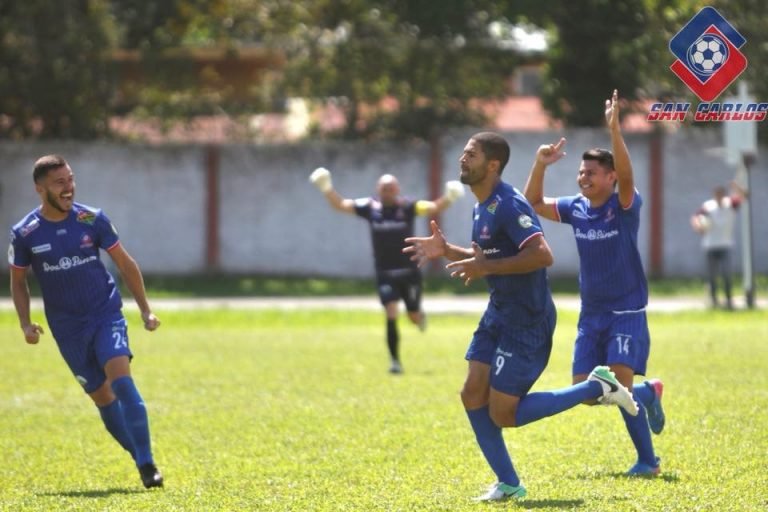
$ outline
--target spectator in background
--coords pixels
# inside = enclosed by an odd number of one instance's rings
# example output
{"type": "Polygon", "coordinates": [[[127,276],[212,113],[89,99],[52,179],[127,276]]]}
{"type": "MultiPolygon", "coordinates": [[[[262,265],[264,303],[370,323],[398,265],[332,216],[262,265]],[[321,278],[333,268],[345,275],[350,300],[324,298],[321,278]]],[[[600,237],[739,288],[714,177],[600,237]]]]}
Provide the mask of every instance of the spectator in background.
{"type": "Polygon", "coordinates": [[[446,182],[444,195],[434,201],[422,200],[415,201],[401,196],[399,183],[396,177],[390,174],[381,175],[377,183],[375,196],[352,199],[342,197],[333,187],[330,171],[324,168],[317,168],[309,179],[321,192],[332,207],[338,211],[359,216],[367,221],[370,226],[379,298],[385,310],[387,343],[391,361],[389,372],[395,374],[403,373],[399,351],[399,335],[397,324],[399,300],[404,300],[409,319],[423,331],[426,326],[426,317],[421,308],[422,278],[419,268],[402,250],[405,246],[405,238],[414,236],[414,217],[421,215],[433,216],[444,210],[465,193],[462,184],[457,181],[446,182]]]}
{"type": "Polygon", "coordinates": [[[731,280],[730,273],[730,254],[733,246],[736,212],[746,195],[746,191],[736,183],[731,181],[731,192],[729,196],[725,187],[721,186],[716,187],[713,192],[714,197],[704,202],[691,218],[691,227],[702,236],[701,245],[706,254],[711,304],[714,308],[719,307],[717,286],[718,276],[722,278],[726,301],[725,306],[728,310],[733,309],[731,280]]]}

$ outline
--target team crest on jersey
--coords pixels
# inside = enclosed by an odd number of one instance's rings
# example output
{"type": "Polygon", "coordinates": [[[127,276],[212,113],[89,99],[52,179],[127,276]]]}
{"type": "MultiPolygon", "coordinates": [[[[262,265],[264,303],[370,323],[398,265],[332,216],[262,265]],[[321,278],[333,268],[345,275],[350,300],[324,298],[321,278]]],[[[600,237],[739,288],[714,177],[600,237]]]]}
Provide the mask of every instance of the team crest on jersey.
{"type": "Polygon", "coordinates": [[[76,221],[90,225],[94,224],[97,215],[93,212],[85,210],[82,210],[77,213],[76,221]]]}
{"type": "Polygon", "coordinates": [[[498,206],[498,199],[494,199],[491,204],[488,205],[487,210],[490,214],[495,214],[496,210],[498,206]]]}
{"type": "Polygon", "coordinates": [[[490,231],[487,225],[484,225],[481,230],[479,237],[481,239],[489,239],[491,238],[490,231]]]}
{"type": "Polygon", "coordinates": [[[80,248],[88,248],[93,247],[94,243],[92,238],[91,237],[88,233],[85,233],[81,236],[80,241],[80,248]]]}
{"type": "Polygon", "coordinates": [[[605,221],[606,223],[609,222],[614,219],[615,215],[613,208],[611,207],[612,208],[608,208],[608,209],[605,216],[605,221]]]}
{"type": "Polygon", "coordinates": [[[28,224],[22,227],[19,231],[21,236],[25,237],[38,228],[40,224],[38,219],[34,219],[28,224]]]}
{"type": "Polygon", "coordinates": [[[522,228],[526,229],[530,228],[533,224],[531,217],[525,214],[523,214],[518,217],[518,223],[522,228]]]}

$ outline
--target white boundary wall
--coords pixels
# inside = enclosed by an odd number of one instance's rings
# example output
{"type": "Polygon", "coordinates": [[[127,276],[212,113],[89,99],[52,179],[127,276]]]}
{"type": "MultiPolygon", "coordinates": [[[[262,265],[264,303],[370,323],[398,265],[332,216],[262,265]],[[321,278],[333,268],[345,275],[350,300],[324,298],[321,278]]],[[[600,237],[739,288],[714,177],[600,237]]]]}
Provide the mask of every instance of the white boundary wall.
{"type": "MultiPolygon", "coordinates": [[[[428,197],[429,147],[424,143],[309,142],[295,145],[265,146],[236,145],[220,147],[220,271],[239,274],[314,275],[367,277],[372,275],[371,246],[366,222],[331,210],[321,195],[306,180],[311,170],[322,165],[332,170],[335,188],[344,196],[354,198],[372,194],[378,176],[389,172],[399,177],[404,193],[414,198],[428,197]]],[[[77,177],[77,201],[103,208],[117,226],[126,248],[136,257],[146,274],[186,274],[206,271],[206,191],[205,146],[158,146],[110,143],[52,142],[1,142],[0,149],[3,165],[0,175],[0,222],[5,229],[39,203],[31,178],[33,161],[42,154],[59,153],[69,161],[77,177]]],[[[718,184],[728,184],[734,174],[711,149],[723,145],[719,130],[690,129],[664,136],[663,257],[664,272],[667,277],[704,276],[705,268],[698,237],[689,227],[689,216],[718,184]]],[[[562,135],[568,137],[567,156],[548,171],[545,185],[546,195],[564,195],[576,192],[575,178],[582,151],[593,146],[610,147],[606,131],[584,129],[562,132],[508,133],[513,155],[502,177],[522,189],[538,144],[554,142],[562,135]]],[[[768,165],[763,156],[752,171],[755,271],[768,274],[768,228],[765,219],[768,200],[768,165]]],[[[636,185],[645,199],[639,246],[648,271],[650,226],[649,167],[649,134],[628,134],[627,142],[635,169],[636,185]]],[[[576,276],[578,264],[571,228],[543,221],[546,235],[556,257],[550,274],[554,276],[576,276]]],[[[442,227],[452,242],[469,244],[473,197],[469,193],[443,214],[442,227]]],[[[455,132],[443,140],[444,181],[457,178],[459,154],[473,130],[455,132]]],[[[741,268],[738,240],[733,259],[735,272],[741,268]]],[[[418,232],[426,233],[426,220],[418,222],[418,232]]]]}

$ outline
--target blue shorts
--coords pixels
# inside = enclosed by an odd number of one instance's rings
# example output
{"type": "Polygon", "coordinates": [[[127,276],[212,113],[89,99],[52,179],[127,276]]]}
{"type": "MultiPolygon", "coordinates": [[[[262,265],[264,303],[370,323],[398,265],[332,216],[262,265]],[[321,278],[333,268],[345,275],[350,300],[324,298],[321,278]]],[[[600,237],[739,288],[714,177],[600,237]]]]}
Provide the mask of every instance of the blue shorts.
{"type": "Polygon", "coordinates": [[[412,312],[417,312],[421,310],[422,280],[421,272],[417,269],[402,269],[391,271],[381,271],[377,272],[377,289],[380,301],[382,305],[392,302],[403,300],[407,311],[412,312]]]}
{"type": "Polygon", "coordinates": [[[595,366],[604,365],[621,364],[632,368],[637,375],[645,375],[650,346],[650,338],[645,310],[631,312],[581,313],[578,322],[578,331],[574,349],[572,371],[573,375],[590,373],[595,366]]]}
{"type": "Polygon", "coordinates": [[[56,341],[60,352],[76,379],[83,387],[86,393],[91,393],[97,390],[107,379],[103,368],[109,360],[119,356],[133,357],[128,344],[127,323],[122,314],[117,314],[98,322],[90,324],[78,332],[65,335],[56,335],[56,341]]]}
{"type": "Polygon", "coordinates": [[[482,362],[491,366],[490,384],[495,390],[511,395],[522,397],[527,393],[542,373],[548,363],[552,348],[552,340],[556,322],[556,314],[554,307],[540,322],[524,326],[509,322],[493,305],[489,305],[480,322],[466,353],[466,360],[482,362]]]}

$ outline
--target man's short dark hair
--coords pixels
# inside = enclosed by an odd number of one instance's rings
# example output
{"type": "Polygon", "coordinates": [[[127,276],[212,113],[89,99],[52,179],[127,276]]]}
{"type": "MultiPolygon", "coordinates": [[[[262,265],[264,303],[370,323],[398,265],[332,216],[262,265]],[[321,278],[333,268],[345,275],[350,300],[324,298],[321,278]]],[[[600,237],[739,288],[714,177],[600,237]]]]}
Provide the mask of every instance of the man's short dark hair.
{"type": "Polygon", "coordinates": [[[510,152],[510,147],[506,140],[499,134],[492,132],[479,132],[470,138],[476,141],[481,147],[483,152],[488,160],[495,160],[499,161],[499,174],[500,176],[509,160],[510,152]]]}
{"type": "Polygon", "coordinates": [[[47,155],[40,158],[35,162],[33,174],[34,183],[37,183],[47,175],[49,171],[68,166],[68,164],[64,158],[58,155],[47,155]]]}
{"type": "Polygon", "coordinates": [[[612,153],[608,150],[599,148],[593,148],[584,152],[582,156],[582,160],[590,160],[598,162],[602,166],[610,170],[615,170],[614,161],[612,153]]]}

